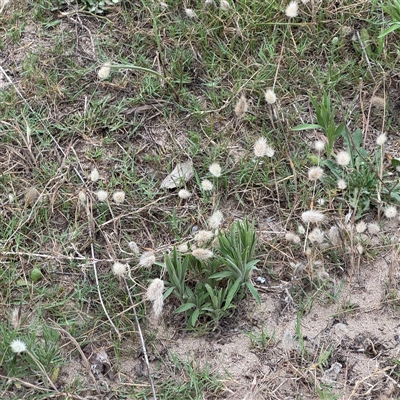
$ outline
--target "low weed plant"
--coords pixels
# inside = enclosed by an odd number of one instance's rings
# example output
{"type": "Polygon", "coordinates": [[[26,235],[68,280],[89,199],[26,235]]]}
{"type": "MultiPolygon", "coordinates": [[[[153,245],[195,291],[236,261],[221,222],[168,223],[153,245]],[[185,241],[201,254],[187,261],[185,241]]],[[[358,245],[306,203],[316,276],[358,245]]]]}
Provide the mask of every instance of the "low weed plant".
{"type": "Polygon", "coordinates": [[[251,281],[251,276],[259,260],[253,258],[256,244],[256,237],[254,226],[246,220],[233,222],[228,232],[219,232],[214,243],[213,251],[208,258],[202,259],[196,258],[195,253],[187,254],[180,254],[175,247],[170,254],[165,255],[165,264],[168,275],[167,290],[164,297],[172,295],[182,304],[176,309],[176,313],[187,313],[187,328],[194,328],[198,323],[212,324],[215,328],[223,317],[229,315],[248,292],[260,303],[260,298],[251,281]]]}

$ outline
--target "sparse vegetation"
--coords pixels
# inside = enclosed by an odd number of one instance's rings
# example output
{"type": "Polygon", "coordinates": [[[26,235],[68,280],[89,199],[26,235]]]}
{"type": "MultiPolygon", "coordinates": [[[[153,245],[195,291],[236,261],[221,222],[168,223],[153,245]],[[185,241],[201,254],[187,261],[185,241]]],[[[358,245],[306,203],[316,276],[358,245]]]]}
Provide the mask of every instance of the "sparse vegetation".
{"type": "Polygon", "coordinates": [[[184,399],[360,398],[369,395],[399,397],[397,344],[383,335],[398,328],[386,322],[398,318],[398,281],[399,131],[399,0],[322,2],[302,0],[283,3],[263,0],[182,2],[177,0],[128,2],[121,0],[36,1],[0,0],[0,194],[0,397],[5,399],[76,398],[94,397],[184,399]],[[377,311],[386,318],[382,326],[369,324],[364,333],[356,320],[377,311]],[[375,362],[376,371],[352,368],[362,357],[375,362]],[[317,327],[322,308],[328,308],[325,325],[317,327]],[[232,340],[235,354],[225,352],[232,340]]]}

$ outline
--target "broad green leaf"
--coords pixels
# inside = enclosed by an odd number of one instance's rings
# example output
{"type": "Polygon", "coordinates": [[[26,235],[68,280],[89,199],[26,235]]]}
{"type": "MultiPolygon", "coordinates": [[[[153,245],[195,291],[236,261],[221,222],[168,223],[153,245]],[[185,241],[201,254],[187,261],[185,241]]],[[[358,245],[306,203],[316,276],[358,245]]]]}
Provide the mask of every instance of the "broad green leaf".
{"type": "Polygon", "coordinates": [[[397,167],[400,165],[400,158],[396,158],[394,156],[391,160],[391,162],[392,166],[396,168],[397,167]]]}
{"type": "Polygon", "coordinates": [[[206,289],[209,295],[209,296],[213,303],[214,303],[214,298],[216,297],[213,290],[210,285],[206,283],[205,286],[206,289]]]}
{"type": "Polygon", "coordinates": [[[398,22],[391,24],[391,26],[386,29],[379,34],[378,38],[384,38],[386,36],[390,33],[396,30],[400,29],[400,23],[396,23],[398,22]]]}
{"type": "Polygon", "coordinates": [[[246,271],[250,269],[251,270],[256,269],[255,267],[254,269],[255,265],[261,260],[253,260],[249,262],[248,262],[245,267],[246,271]]]}
{"type": "Polygon", "coordinates": [[[352,137],[355,145],[357,149],[360,149],[362,146],[363,138],[363,134],[361,129],[356,129],[353,134],[352,137]]]}
{"type": "Polygon", "coordinates": [[[230,277],[233,275],[231,271],[224,271],[217,273],[209,277],[211,279],[218,279],[218,280],[223,278],[230,277]]]}
{"type": "Polygon", "coordinates": [[[171,287],[167,289],[163,296],[164,301],[166,299],[167,299],[174,290],[175,288],[173,287],[171,287]]]}
{"type": "Polygon", "coordinates": [[[400,203],[400,196],[398,191],[392,191],[390,194],[391,200],[396,202],[399,203],[400,203]]]}
{"type": "Polygon", "coordinates": [[[191,316],[191,325],[194,327],[199,317],[200,313],[200,312],[199,308],[196,308],[191,316]]]}
{"type": "Polygon", "coordinates": [[[229,307],[232,301],[238,290],[241,283],[241,282],[238,278],[229,290],[226,300],[224,308],[224,310],[227,310],[229,307]]]}
{"type": "Polygon", "coordinates": [[[194,307],[196,307],[196,304],[192,303],[186,303],[182,305],[175,310],[175,313],[179,313],[184,312],[194,307]]]}
{"type": "Polygon", "coordinates": [[[321,125],[317,124],[301,124],[292,128],[292,131],[296,131],[312,129],[323,129],[323,127],[321,125]]]}
{"type": "Polygon", "coordinates": [[[336,129],[335,134],[335,139],[336,139],[341,136],[343,132],[345,129],[345,123],[342,122],[336,129]]]}
{"type": "Polygon", "coordinates": [[[246,282],[245,284],[250,291],[253,297],[254,297],[258,304],[262,303],[258,293],[257,289],[253,286],[251,282],[246,282]]]}

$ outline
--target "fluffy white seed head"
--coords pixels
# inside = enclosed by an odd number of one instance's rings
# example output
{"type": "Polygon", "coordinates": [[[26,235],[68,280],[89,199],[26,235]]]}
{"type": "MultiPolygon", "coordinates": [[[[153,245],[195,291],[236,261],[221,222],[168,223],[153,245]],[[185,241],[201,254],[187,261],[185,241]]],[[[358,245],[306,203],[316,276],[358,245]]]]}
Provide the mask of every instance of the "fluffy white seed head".
{"type": "Polygon", "coordinates": [[[103,190],[99,190],[95,193],[98,200],[98,201],[103,202],[107,200],[108,196],[108,195],[107,191],[103,190]]]}
{"type": "Polygon", "coordinates": [[[125,275],[127,271],[127,264],[124,264],[119,262],[115,262],[112,267],[112,270],[115,275],[121,277],[125,275]]]}
{"type": "Polygon", "coordinates": [[[153,311],[155,319],[158,319],[162,313],[164,300],[163,299],[162,295],[161,297],[157,298],[153,303],[153,311]]]}
{"type": "Polygon", "coordinates": [[[298,5],[296,1],[291,1],[286,8],[285,13],[287,17],[292,18],[293,18],[297,17],[298,13],[298,5]]]}
{"type": "Polygon", "coordinates": [[[114,202],[118,204],[122,204],[124,202],[125,198],[125,192],[123,191],[118,191],[114,193],[112,197],[113,197],[114,202]]]}
{"type": "Polygon", "coordinates": [[[188,244],[186,243],[184,243],[177,246],[177,251],[181,253],[187,253],[189,250],[188,244]]]}
{"type": "Polygon", "coordinates": [[[243,118],[248,109],[248,103],[246,98],[243,94],[238,101],[236,105],[234,110],[237,117],[238,119],[243,118]]]}
{"type": "Polygon", "coordinates": [[[384,213],[385,217],[389,219],[395,218],[397,214],[397,208],[394,206],[389,206],[385,209],[384,213]]]}
{"type": "Polygon", "coordinates": [[[307,246],[307,247],[304,252],[304,253],[307,257],[311,257],[313,254],[313,249],[309,246],[307,246]]]}
{"type": "Polygon", "coordinates": [[[288,329],[284,332],[282,339],[282,346],[284,350],[288,351],[292,350],[295,346],[295,337],[293,333],[288,329]]]}
{"type": "Polygon", "coordinates": [[[312,181],[316,181],[321,179],[322,178],[324,173],[322,168],[317,166],[315,167],[311,167],[308,172],[308,179],[312,181]]]}
{"type": "Polygon", "coordinates": [[[188,199],[191,195],[191,194],[188,190],[184,189],[182,189],[178,192],[178,196],[182,199],[188,199]]]}
{"type": "Polygon", "coordinates": [[[220,177],[222,172],[221,167],[218,163],[213,163],[209,166],[209,170],[211,174],[215,177],[220,177]]]}
{"type": "Polygon", "coordinates": [[[324,232],[322,231],[318,228],[314,228],[309,234],[308,239],[309,239],[311,243],[322,243],[324,239],[324,232]]]}
{"type": "Polygon", "coordinates": [[[194,250],[193,250],[191,254],[197,259],[200,260],[206,260],[212,257],[213,257],[213,253],[211,250],[207,249],[198,248],[194,250]]]}
{"type": "Polygon", "coordinates": [[[128,244],[129,249],[133,252],[131,253],[133,253],[138,256],[140,254],[140,250],[136,242],[134,241],[130,241],[128,244]]]}
{"type": "Polygon", "coordinates": [[[208,220],[208,224],[211,229],[217,229],[220,225],[221,224],[223,219],[223,215],[221,211],[218,210],[214,212],[208,220]]]}
{"type": "Polygon", "coordinates": [[[313,210],[308,210],[310,211],[303,212],[302,215],[302,219],[304,223],[318,223],[323,221],[324,219],[324,215],[320,212],[313,210]]]}
{"type": "MultiPolygon", "coordinates": [[[[28,189],[25,194],[25,205],[28,206],[33,206],[40,198],[40,194],[38,190],[33,186],[28,189]]],[[[85,199],[86,201],[86,196],[85,199]]]]}
{"type": "Polygon", "coordinates": [[[158,278],[154,278],[148,287],[146,293],[146,300],[153,301],[157,300],[158,298],[163,296],[164,286],[164,281],[158,278]]]}
{"type": "Polygon", "coordinates": [[[380,110],[384,110],[386,107],[386,102],[384,98],[377,96],[372,96],[370,100],[371,105],[376,108],[380,110]]]}
{"type": "Polygon", "coordinates": [[[367,228],[367,224],[363,221],[361,221],[356,224],[356,232],[359,233],[363,233],[365,232],[367,228]]]}
{"type": "Polygon", "coordinates": [[[385,133],[381,134],[377,137],[376,142],[378,146],[383,146],[383,144],[387,141],[387,137],[385,133]]]}
{"type": "Polygon", "coordinates": [[[265,99],[267,103],[272,105],[273,104],[276,102],[277,98],[275,92],[274,93],[273,89],[267,89],[265,93],[265,99]]]}
{"type": "Polygon", "coordinates": [[[203,190],[206,191],[212,191],[213,189],[213,183],[207,179],[205,179],[201,181],[201,185],[203,190]]]}
{"type": "Polygon", "coordinates": [[[149,252],[144,252],[140,257],[139,261],[139,265],[146,268],[150,268],[155,262],[156,261],[155,254],[153,251],[147,251],[149,252]]]}
{"type": "Polygon", "coordinates": [[[100,175],[97,169],[95,167],[91,172],[89,177],[92,182],[96,182],[100,179],[100,175]]]}
{"type": "Polygon", "coordinates": [[[292,242],[292,243],[296,244],[300,243],[300,237],[294,233],[290,232],[288,232],[287,234],[286,232],[285,238],[288,242],[292,242]]]}
{"type": "Polygon", "coordinates": [[[82,191],[81,190],[78,194],[78,198],[81,203],[85,204],[87,199],[87,198],[86,194],[82,191]]]}
{"type": "Polygon", "coordinates": [[[230,9],[230,5],[228,1],[226,0],[220,0],[220,9],[224,11],[226,11],[230,9]]]}
{"type": "Polygon", "coordinates": [[[375,235],[379,233],[380,231],[380,227],[377,223],[371,222],[373,223],[369,223],[367,228],[369,233],[372,235],[375,235]]]}
{"type": "Polygon", "coordinates": [[[299,235],[301,235],[305,234],[306,230],[303,225],[299,224],[298,223],[297,231],[299,235]]]}
{"type": "Polygon", "coordinates": [[[155,318],[158,318],[162,313],[164,300],[163,299],[164,283],[161,279],[155,278],[150,284],[146,292],[146,300],[152,301],[153,305],[153,311],[155,318]]]}
{"type": "Polygon", "coordinates": [[[346,189],[347,185],[345,180],[344,179],[340,179],[337,181],[337,185],[338,189],[342,190],[346,189]]]}
{"type": "Polygon", "coordinates": [[[190,8],[186,8],[185,10],[185,14],[186,12],[187,17],[193,19],[197,17],[197,15],[195,11],[194,10],[190,8]]]}
{"type": "Polygon", "coordinates": [[[10,320],[11,324],[14,329],[18,329],[21,323],[21,311],[20,307],[19,307],[12,309],[10,320]]]}
{"type": "Polygon", "coordinates": [[[339,151],[336,156],[336,161],[338,165],[343,166],[343,167],[348,165],[350,163],[351,159],[350,155],[347,151],[341,150],[343,151],[339,151]]]}
{"type": "Polygon", "coordinates": [[[360,244],[359,243],[356,247],[358,253],[361,255],[363,254],[364,250],[363,246],[360,244]]]}
{"type": "Polygon", "coordinates": [[[315,150],[319,152],[323,152],[325,148],[325,143],[321,140],[317,140],[314,144],[315,150]]]}
{"type": "Polygon", "coordinates": [[[111,67],[111,63],[108,61],[104,63],[98,72],[98,77],[103,80],[108,78],[110,74],[111,70],[110,65],[111,67]]]}
{"type": "Polygon", "coordinates": [[[270,158],[274,156],[275,152],[275,151],[271,146],[267,145],[265,151],[265,156],[270,157],[270,158]]]}
{"type": "Polygon", "coordinates": [[[194,237],[194,240],[200,245],[203,243],[209,242],[214,236],[214,233],[211,231],[203,230],[199,230],[194,237]]]}
{"type": "Polygon", "coordinates": [[[266,139],[263,137],[261,137],[255,142],[254,147],[254,155],[257,157],[264,157],[262,156],[273,157],[275,152],[275,151],[272,147],[268,145],[266,139]]]}
{"type": "Polygon", "coordinates": [[[256,157],[263,157],[265,153],[267,146],[267,142],[265,138],[263,137],[261,137],[255,142],[254,147],[254,153],[256,157]]]}
{"type": "Polygon", "coordinates": [[[18,354],[26,351],[27,349],[26,343],[19,339],[15,339],[10,343],[11,351],[18,354]]]}
{"type": "Polygon", "coordinates": [[[329,238],[332,244],[337,245],[338,245],[341,243],[341,239],[339,229],[337,226],[331,226],[331,227],[328,233],[329,238]]]}

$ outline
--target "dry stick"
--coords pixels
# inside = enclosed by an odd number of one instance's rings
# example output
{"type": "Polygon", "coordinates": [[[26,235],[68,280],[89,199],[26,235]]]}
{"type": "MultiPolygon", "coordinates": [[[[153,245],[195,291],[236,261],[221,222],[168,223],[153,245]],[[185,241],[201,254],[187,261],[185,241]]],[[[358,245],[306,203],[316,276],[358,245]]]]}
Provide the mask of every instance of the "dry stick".
{"type": "MultiPolygon", "coordinates": [[[[79,353],[80,353],[84,366],[92,380],[93,380],[96,387],[98,389],[96,378],[94,376],[91,370],[90,364],[86,356],[83,352],[80,346],[74,337],[67,331],[62,328],[57,324],[57,326],[53,326],[53,328],[65,334],[75,346],[79,353]]],[[[52,323],[56,324],[53,320],[52,323]]]]}
{"type": "MultiPolygon", "coordinates": [[[[153,400],[157,400],[156,393],[153,380],[150,371],[150,366],[148,358],[147,353],[145,342],[142,332],[138,317],[136,311],[136,306],[131,295],[126,279],[123,276],[123,278],[133,311],[142,347],[142,350],[145,358],[146,366],[148,373],[149,381],[152,389],[153,395],[153,400]]],[[[109,249],[113,256],[115,256],[113,249],[108,237],[100,230],[102,229],[97,226],[101,233],[102,232],[103,236],[107,243],[109,249]]],[[[132,277],[130,275],[130,279],[138,286],[139,286],[132,277]]],[[[95,223],[94,219],[92,223],[95,223]]]]}
{"type": "MultiPolygon", "coordinates": [[[[380,161],[379,172],[378,170],[380,180],[379,181],[378,191],[377,195],[378,199],[378,219],[380,219],[381,215],[381,195],[383,176],[383,158],[384,156],[383,145],[379,146],[381,147],[380,151],[381,151],[380,161]]],[[[386,113],[386,101],[384,101],[384,105],[383,114],[384,118],[382,118],[382,123],[381,134],[384,134],[385,115],[386,113]]],[[[383,89],[385,93],[385,87],[385,85],[384,84],[383,89]]],[[[391,193],[389,191],[389,202],[390,200],[390,195],[391,193]]],[[[385,97],[386,97],[384,93],[384,100],[386,100],[385,97]]]]}
{"type": "MultiPolygon", "coordinates": [[[[46,254],[36,253],[17,251],[0,251],[0,255],[5,256],[24,256],[41,258],[53,260],[57,260],[64,259],[62,260],[83,261],[87,261],[89,257],[83,256],[76,257],[72,256],[67,256],[63,254],[51,255],[46,254]]],[[[90,261],[103,262],[113,262],[116,260],[112,258],[106,259],[108,258],[102,259],[93,259],[89,258],[90,261]]],[[[124,258],[124,261],[130,261],[136,259],[132,257],[133,258],[124,258]]]]}
{"type": "Polygon", "coordinates": [[[373,76],[371,68],[371,63],[368,57],[366,50],[365,45],[362,39],[361,38],[360,34],[357,30],[357,37],[360,43],[362,51],[366,60],[368,67],[369,70],[371,74],[371,76],[373,76]]]}
{"type": "Polygon", "coordinates": [[[28,350],[26,350],[26,352],[32,359],[39,368],[45,377],[49,385],[58,393],[59,393],[59,391],[52,381],[50,377],[48,375],[44,367],[40,361],[35,357],[35,355],[28,350]]]}
{"type": "Polygon", "coordinates": [[[88,228],[90,241],[90,245],[92,258],[92,263],[95,276],[96,285],[100,302],[105,313],[107,318],[117,334],[120,341],[122,339],[121,335],[119,331],[113,322],[107,311],[107,310],[103,301],[99,283],[96,263],[95,259],[95,255],[93,243],[94,239],[93,232],[93,218],[91,213],[89,210],[89,199],[87,199],[86,205],[86,209],[88,221],[88,228]]]}
{"type": "Polygon", "coordinates": [[[282,46],[279,58],[278,59],[277,68],[275,73],[273,85],[273,89],[274,89],[276,84],[278,75],[281,62],[283,57],[283,53],[285,48],[283,44],[282,46]]]}
{"type": "Polygon", "coordinates": [[[377,194],[378,204],[378,220],[380,220],[381,216],[382,201],[381,198],[382,185],[383,177],[383,156],[384,158],[383,144],[382,144],[379,149],[380,153],[380,159],[378,173],[379,178],[377,194]]]}
{"type": "MultiPolygon", "coordinates": [[[[372,103],[370,100],[369,104],[367,118],[364,125],[363,132],[364,139],[363,140],[363,147],[365,147],[367,142],[369,127],[370,116],[371,116],[372,103]]],[[[364,119],[364,111],[362,93],[361,95],[362,90],[362,86],[360,86],[360,105],[363,117],[363,121],[364,119]]],[[[371,98],[375,96],[376,93],[380,87],[380,84],[374,88],[371,98]]]]}
{"type": "MultiPolygon", "coordinates": [[[[283,44],[282,46],[279,58],[278,59],[277,66],[274,78],[272,89],[274,92],[276,84],[280,67],[281,62],[283,57],[283,53],[285,48],[283,44]]],[[[269,105],[270,113],[270,119],[273,129],[275,129],[274,118],[278,121],[278,117],[273,105],[274,104],[267,104],[269,105]]]]}
{"type": "Polygon", "coordinates": [[[150,369],[150,365],[149,362],[145,343],[143,335],[141,329],[138,317],[136,311],[135,307],[135,303],[133,301],[129,287],[125,278],[123,278],[126,288],[130,302],[132,305],[136,324],[137,324],[139,336],[140,337],[143,353],[145,359],[147,371],[148,371],[148,375],[153,395],[153,400],[157,400],[157,398],[153,380],[150,369]]]}
{"type": "MultiPolygon", "coordinates": [[[[121,342],[122,338],[122,337],[119,331],[113,322],[111,318],[108,313],[104,303],[102,297],[99,284],[97,271],[96,262],[94,262],[92,263],[95,275],[96,286],[97,288],[99,299],[101,303],[103,310],[104,311],[106,315],[108,320],[114,329],[118,336],[118,338],[121,342]]],[[[91,249],[93,253],[93,246],[91,243],[91,249]]]]}
{"type": "MultiPolygon", "coordinates": [[[[0,378],[4,380],[4,381],[9,380],[15,381],[20,383],[25,386],[32,389],[48,392],[51,392],[52,390],[53,389],[44,388],[33,384],[22,380],[18,378],[14,377],[0,375],[0,378]]],[[[57,393],[58,396],[61,393],[57,393]]]]}
{"type": "MultiPolygon", "coordinates": [[[[314,183],[312,196],[311,201],[310,210],[313,210],[314,206],[315,193],[316,189],[317,180],[315,180],[314,183]]],[[[305,253],[306,251],[307,242],[309,234],[310,222],[308,222],[304,242],[303,252],[305,253]]],[[[319,167],[319,164],[318,165],[319,167]]]]}

